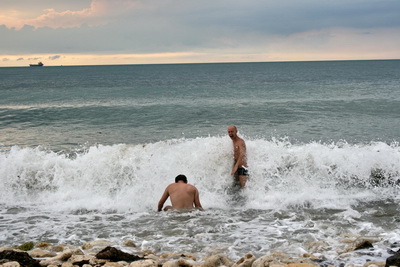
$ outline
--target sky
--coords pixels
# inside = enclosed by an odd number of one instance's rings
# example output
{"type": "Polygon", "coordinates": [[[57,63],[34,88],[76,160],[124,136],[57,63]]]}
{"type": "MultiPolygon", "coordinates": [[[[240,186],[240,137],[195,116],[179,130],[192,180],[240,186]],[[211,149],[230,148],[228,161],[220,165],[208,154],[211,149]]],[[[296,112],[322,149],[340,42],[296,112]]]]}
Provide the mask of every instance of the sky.
{"type": "Polygon", "coordinates": [[[262,62],[287,61],[396,59],[400,59],[400,0],[142,0],[0,0],[0,66],[24,66],[41,61],[47,66],[76,65],[131,64],[197,63],[220,62],[262,62]]]}

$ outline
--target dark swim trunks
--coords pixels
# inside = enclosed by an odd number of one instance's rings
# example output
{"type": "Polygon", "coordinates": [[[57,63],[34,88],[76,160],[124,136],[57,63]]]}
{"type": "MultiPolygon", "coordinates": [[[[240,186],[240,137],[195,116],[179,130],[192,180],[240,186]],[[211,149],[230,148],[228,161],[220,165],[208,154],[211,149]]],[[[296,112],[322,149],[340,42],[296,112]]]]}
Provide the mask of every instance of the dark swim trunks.
{"type": "Polygon", "coordinates": [[[246,168],[240,167],[242,168],[238,168],[236,174],[239,176],[248,176],[248,170],[246,168]]]}

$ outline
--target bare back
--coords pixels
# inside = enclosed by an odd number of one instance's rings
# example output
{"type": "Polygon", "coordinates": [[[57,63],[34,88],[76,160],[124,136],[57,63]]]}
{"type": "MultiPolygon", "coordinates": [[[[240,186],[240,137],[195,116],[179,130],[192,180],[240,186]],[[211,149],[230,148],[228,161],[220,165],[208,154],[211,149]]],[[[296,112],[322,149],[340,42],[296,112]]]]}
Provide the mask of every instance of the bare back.
{"type": "Polygon", "coordinates": [[[196,187],[192,185],[179,181],[179,182],[168,185],[164,192],[164,193],[159,202],[158,210],[160,210],[169,196],[172,206],[168,206],[165,208],[180,209],[190,209],[197,208],[202,210],[202,207],[200,203],[199,197],[199,193],[196,187]]]}
{"type": "Polygon", "coordinates": [[[194,202],[197,191],[195,187],[191,185],[183,183],[176,183],[169,185],[167,189],[169,193],[171,202],[174,209],[180,209],[193,208],[194,206],[194,202]]]}

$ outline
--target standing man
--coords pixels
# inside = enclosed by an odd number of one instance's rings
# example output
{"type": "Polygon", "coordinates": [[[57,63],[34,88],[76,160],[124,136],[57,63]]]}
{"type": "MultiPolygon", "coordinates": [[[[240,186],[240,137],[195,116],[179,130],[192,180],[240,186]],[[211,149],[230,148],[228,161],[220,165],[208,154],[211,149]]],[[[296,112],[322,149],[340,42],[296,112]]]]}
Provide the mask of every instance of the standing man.
{"type": "Polygon", "coordinates": [[[158,204],[158,211],[161,211],[166,200],[170,197],[171,202],[172,206],[165,206],[164,211],[172,209],[185,210],[193,210],[193,208],[200,209],[198,210],[203,210],[202,206],[199,199],[199,193],[196,187],[187,183],[187,179],[186,176],[181,174],[175,178],[175,182],[167,186],[158,204]]]}
{"type": "Polygon", "coordinates": [[[231,139],[232,139],[233,143],[234,161],[234,165],[232,170],[231,175],[235,176],[235,178],[239,180],[239,182],[240,188],[244,188],[247,181],[248,175],[247,165],[246,152],[246,145],[244,140],[237,135],[237,130],[236,126],[232,125],[228,127],[228,134],[231,139]]]}

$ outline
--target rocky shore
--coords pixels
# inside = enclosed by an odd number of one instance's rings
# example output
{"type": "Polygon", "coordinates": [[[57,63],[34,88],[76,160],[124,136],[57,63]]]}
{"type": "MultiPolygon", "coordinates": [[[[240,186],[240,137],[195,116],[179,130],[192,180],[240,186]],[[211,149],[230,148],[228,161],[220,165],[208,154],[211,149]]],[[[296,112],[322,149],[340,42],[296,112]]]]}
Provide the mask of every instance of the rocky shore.
{"type": "MultiPolygon", "coordinates": [[[[235,262],[223,254],[219,254],[211,255],[203,259],[198,259],[196,255],[188,254],[164,253],[158,255],[149,250],[137,250],[134,242],[128,240],[124,242],[123,246],[132,248],[138,252],[132,253],[126,252],[117,245],[105,240],[98,240],[83,244],[82,246],[60,245],[54,245],[44,242],[35,243],[29,242],[16,247],[4,247],[0,248],[0,267],[149,267],[153,266],[172,267],[190,267],[194,266],[203,267],[215,267],[219,266],[234,267],[308,267],[321,266],[326,267],[335,266],[335,264],[328,261],[321,255],[305,254],[300,257],[293,257],[281,252],[276,252],[257,258],[250,252],[235,262]]],[[[400,266],[400,249],[393,251],[393,255],[382,262],[367,261],[361,266],[366,267],[379,267],[400,266]]],[[[373,246],[367,239],[358,239],[349,244],[348,251],[368,248],[373,246]]],[[[359,267],[351,263],[341,263],[336,266],[342,267],[359,267]]]]}

